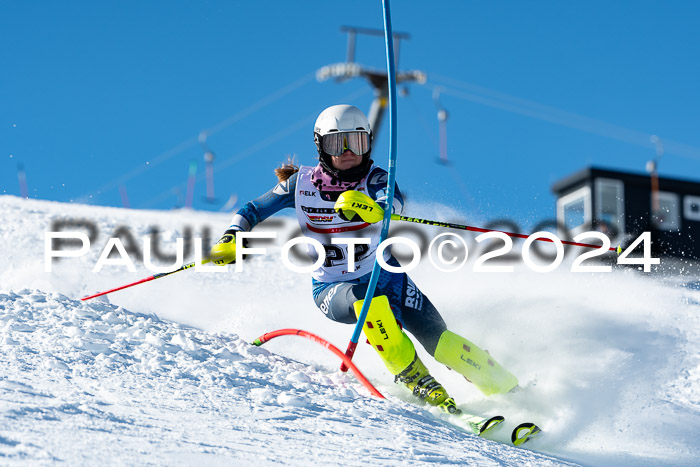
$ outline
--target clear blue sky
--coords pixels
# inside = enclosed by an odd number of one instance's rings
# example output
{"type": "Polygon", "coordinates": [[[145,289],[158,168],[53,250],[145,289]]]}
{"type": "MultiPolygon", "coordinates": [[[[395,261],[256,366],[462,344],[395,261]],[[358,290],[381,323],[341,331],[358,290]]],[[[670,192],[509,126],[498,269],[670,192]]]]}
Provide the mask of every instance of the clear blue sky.
{"type": "MultiPolygon", "coordinates": [[[[368,111],[373,95],[367,82],[360,78],[342,83],[315,81],[316,69],[345,60],[347,36],[339,30],[341,25],[382,28],[381,1],[273,1],[147,1],[0,1],[0,193],[20,195],[17,164],[24,166],[30,198],[121,206],[120,185],[126,189],[132,208],[170,209],[183,204],[191,161],[198,163],[194,208],[219,210],[233,192],[242,203],[269,189],[276,182],[272,170],[288,155],[296,155],[302,164],[316,163],[311,129],[316,115],[329,104],[350,103],[368,111]],[[216,204],[206,204],[203,150],[197,135],[208,130],[207,143],[214,153],[216,204]]],[[[393,29],[411,34],[411,39],[401,43],[399,68],[425,71],[428,83],[409,86],[409,95],[398,100],[398,180],[409,201],[438,200],[479,219],[512,218],[524,225],[555,216],[551,183],[588,165],[644,172],[646,162],[656,154],[649,135],[659,135],[666,149],[659,166],[661,175],[700,180],[700,34],[697,29],[700,7],[697,1],[537,1],[392,1],[393,29]],[[442,89],[440,101],[449,113],[447,131],[450,167],[439,165],[438,123],[433,95],[436,86],[442,89]]],[[[356,62],[372,68],[385,68],[383,38],[359,37],[356,62]]],[[[374,144],[374,159],[385,167],[388,160],[388,123],[386,119],[374,144]]]]}

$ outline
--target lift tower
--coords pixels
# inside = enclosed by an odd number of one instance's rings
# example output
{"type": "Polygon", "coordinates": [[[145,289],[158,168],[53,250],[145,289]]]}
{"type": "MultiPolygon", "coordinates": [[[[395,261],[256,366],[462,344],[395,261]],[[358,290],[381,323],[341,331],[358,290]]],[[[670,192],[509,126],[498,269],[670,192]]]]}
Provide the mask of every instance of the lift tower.
{"type": "MultiPolygon", "coordinates": [[[[386,71],[367,68],[355,62],[356,38],[357,34],[364,34],[374,36],[384,36],[384,31],[380,29],[362,28],[358,27],[342,26],[340,31],[347,32],[348,38],[346,62],[327,65],[317,71],[316,76],[318,81],[324,81],[333,77],[338,83],[359,76],[365,77],[374,88],[375,97],[371,105],[368,117],[374,136],[377,136],[388,101],[388,79],[386,71]]],[[[424,72],[415,70],[400,72],[398,69],[400,40],[411,38],[407,33],[394,32],[394,53],[397,71],[396,76],[397,84],[413,82],[424,84],[427,80],[427,76],[424,72]]]]}

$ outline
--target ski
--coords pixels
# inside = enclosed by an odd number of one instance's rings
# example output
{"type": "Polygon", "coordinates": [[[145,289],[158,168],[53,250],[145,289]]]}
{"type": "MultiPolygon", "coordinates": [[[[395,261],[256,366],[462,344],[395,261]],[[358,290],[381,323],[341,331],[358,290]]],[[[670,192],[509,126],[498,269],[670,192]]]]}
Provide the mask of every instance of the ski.
{"type": "Polygon", "coordinates": [[[460,413],[450,414],[450,420],[453,424],[467,429],[476,435],[481,436],[491,431],[498,426],[504,421],[504,417],[499,415],[491,417],[483,417],[463,412],[460,413]]]}
{"type": "MultiPolygon", "coordinates": [[[[454,425],[464,429],[478,436],[483,436],[490,433],[504,422],[504,417],[499,415],[491,417],[483,417],[463,412],[456,414],[451,414],[448,421],[454,425]]],[[[536,424],[529,422],[519,424],[512,432],[510,440],[514,446],[518,447],[539,435],[542,431],[536,424]]]]}
{"type": "Polygon", "coordinates": [[[541,429],[535,424],[526,422],[519,425],[514,429],[511,435],[511,441],[514,446],[519,446],[527,442],[536,436],[541,433],[541,429]]]}
{"type": "Polygon", "coordinates": [[[490,418],[485,418],[481,417],[471,416],[472,417],[466,420],[475,433],[481,436],[495,428],[501,424],[505,420],[503,416],[494,416],[490,418]]]}

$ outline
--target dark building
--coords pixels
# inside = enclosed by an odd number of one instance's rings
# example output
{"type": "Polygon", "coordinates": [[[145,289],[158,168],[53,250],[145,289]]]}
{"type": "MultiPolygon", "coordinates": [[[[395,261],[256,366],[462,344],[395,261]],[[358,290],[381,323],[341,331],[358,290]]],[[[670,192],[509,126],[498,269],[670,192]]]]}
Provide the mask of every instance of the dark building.
{"type": "Polygon", "coordinates": [[[674,257],[696,260],[700,259],[700,188],[700,182],[638,174],[589,167],[555,183],[551,188],[557,197],[557,221],[569,231],[572,236],[588,230],[596,230],[605,233],[611,238],[613,246],[620,244],[624,249],[645,231],[651,232],[652,256],[657,257],[674,257]]]}

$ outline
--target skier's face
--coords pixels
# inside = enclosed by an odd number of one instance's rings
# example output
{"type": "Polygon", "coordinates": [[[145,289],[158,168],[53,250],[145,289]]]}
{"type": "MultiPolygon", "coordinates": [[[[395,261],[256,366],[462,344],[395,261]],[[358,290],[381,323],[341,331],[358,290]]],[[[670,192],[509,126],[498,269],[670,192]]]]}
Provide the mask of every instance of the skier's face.
{"type": "Polygon", "coordinates": [[[347,170],[356,167],[361,164],[362,160],[362,156],[357,155],[349,149],[348,149],[339,156],[332,156],[332,164],[335,169],[342,170],[347,170]]]}

